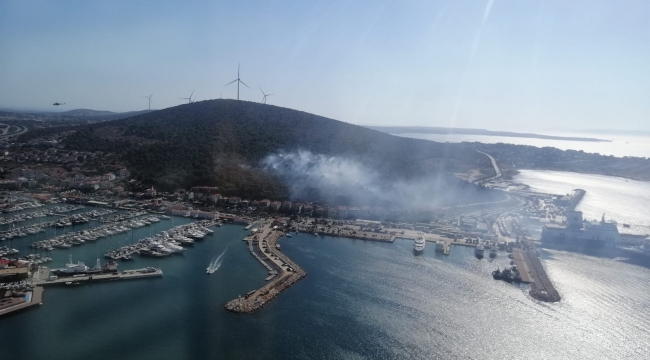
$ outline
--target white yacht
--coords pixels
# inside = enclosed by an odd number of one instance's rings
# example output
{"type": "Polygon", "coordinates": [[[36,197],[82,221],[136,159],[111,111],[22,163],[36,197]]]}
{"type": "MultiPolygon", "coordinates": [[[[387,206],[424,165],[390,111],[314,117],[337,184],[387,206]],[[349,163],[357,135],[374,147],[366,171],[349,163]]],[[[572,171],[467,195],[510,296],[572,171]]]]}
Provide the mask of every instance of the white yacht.
{"type": "Polygon", "coordinates": [[[414,250],[416,253],[420,253],[423,252],[425,247],[426,243],[424,236],[420,233],[416,238],[414,244],[414,250]]]}

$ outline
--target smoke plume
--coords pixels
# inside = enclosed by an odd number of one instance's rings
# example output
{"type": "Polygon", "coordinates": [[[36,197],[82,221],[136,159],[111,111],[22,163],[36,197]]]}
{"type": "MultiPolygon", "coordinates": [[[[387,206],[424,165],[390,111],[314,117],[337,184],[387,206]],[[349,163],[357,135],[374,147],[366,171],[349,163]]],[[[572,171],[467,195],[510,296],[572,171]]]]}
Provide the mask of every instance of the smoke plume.
{"type": "Polygon", "coordinates": [[[371,205],[390,206],[407,209],[453,205],[461,203],[485,201],[485,191],[481,191],[475,186],[443,173],[427,174],[414,179],[387,181],[386,177],[355,159],[317,154],[305,150],[287,153],[278,153],[267,156],[262,162],[264,167],[281,177],[289,188],[292,200],[306,202],[321,201],[336,205],[371,205]]]}

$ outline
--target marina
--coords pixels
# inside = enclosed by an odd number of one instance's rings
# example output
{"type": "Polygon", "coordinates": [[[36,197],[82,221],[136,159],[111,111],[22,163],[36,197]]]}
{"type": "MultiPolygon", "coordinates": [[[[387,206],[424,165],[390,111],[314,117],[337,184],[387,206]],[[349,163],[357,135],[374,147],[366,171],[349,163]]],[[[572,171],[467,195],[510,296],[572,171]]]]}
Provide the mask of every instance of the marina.
{"type": "Polygon", "coordinates": [[[104,256],[114,260],[123,259],[130,259],[131,256],[137,254],[155,258],[159,258],[175,254],[180,254],[184,252],[186,247],[192,246],[195,242],[203,240],[205,236],[213,234],[213,230],[208,228],[214,226],[216,222],[209,220],[202,220],[194,223],[183,224],[155,235],[138,240],[135,244],[127,245],[114,250],[108,251],[104,256]]]}
{"type": "MultiPolygon", "coordinates": [[[[303,268],[313,279],[299,282],[267,304],[265,310],[247,314],[244,321],[223,310],[224,304],[268,283],[265,279],[270,273],[247,251],[249,243],[241,241],[243,226],[226,225],[215,229],[214,240],[198,242],[182,256],[171,256],[163,260],[144,257],[136,258],[136,263],[120,261],[121,267],[163,267],[164,276],[144,281],[113,281],[108,284],[66,285],[48,286],[44,305],[1,320],[7,326],[25,330],[21,323],[37,321],[43,326],[33,330],[36,338],[31,344],[53,350],[52,342],[66,340],[75,350],[48,352],[49,358],[82,357],[84,346],[96,338],[88,334],[91,328],[104,327],[111,340],[125,343],[124,357],[133,350],[132,337],[142,335],[145,342],[168,337],[191,339],[193,345],[203,353],[217,352],[233,357],[252,342],[258,346],[267,346],[265,341],[254,339],[230,340],[226,334],[255,332],[261,325],[281,327],[277,336],[284,341],[294,338],[297,331],[309,334],[310,326],[324,318],[331,319],[324,329],[329,333],[341,332],[341,339],[327,340],[341,343],[361,330],[357,321],[350,323],[349,318],[360,317],[370,335],[366,338],[373,346],[361,347],[354,342],[345,343],[360,353],[389,356],[380,345],[392,337],[384,338],[372,332],[385,325],[384,321],[364,310],[370,307],[400,326],[415,327],[419,331],[427,331],[430,326],[452,332],[440,322],[454,321],[463,324],[465,330],[454,335],[462,344],[469,333],[516,354],[518,347],[499,342],[501,337],[476,331],[471,325],[479,321],[492,321],[494,303],[509,304],[498,310],[508,323],[519,322],[520,330],[531,336],[542,328],[567,333],[586,326],[592,331],[607,332],[607,325],[589,320],[587,307],[599,306],[621,314],[620,299],[614,304],[592,302],[599,294],[583,294],[587,289],[603,291],[602,286],[572,287],[557,272],[582,275],[593,270],[587,257],[553,253],[554,261],[543,266],[550,266],[561,287],[572,296],[565,301],[575,310],[560,321],[556,313],[565,314],[564,307],[541,308],[529,299],[528,286],[484,281],[498,264],[503,269],[510,260],[501,253],[492,261],[475,259],[472,246],[458,246],[447,256],[438,256],[431,241],[421,256],[412,256],[413,240],[396,239],[392,243],[363,241],[302,233],[279,237],[281,252],[303,268]],[[159,327],[161,319],[170,323],[189,321],[207,332],[204,337],[186,329],[159,327]],[[477,312],[442,311],[438,304],[464,304],[469,296],[481,300],[469,302],[477,312]],[[81,323],[79,330],[59,336],[55,330],[62,318],[70,318],[68,324],[81,323]],[[212,258],[225,251],[223,266],[213,274],[205,275],[205,268],[212,258]],[[426,326],[406,320],[414,311],[431,325],[426,326]],[[97,307],[111,309],[110,313],[89,316],[97,307]],[[374,296],[354,298],[359,291],[374,296]],[[280,317],[269,317],[269,312],[284,314],[280,317]],[[387,257],[395,260],[389,264],[381,262],[387,257]],[[404,281],[403,274],[411,274],[408,281],[404,281]],[[123,297],[129,297],[128,303],[121,302],[123,297]]],[[[102,241],[72,248],[74,259],[93,261],[96,253],[102,254],[116,248],[117,238],[130,243],[130,234],[116,234],[102,241]]],[[[10,334],[0,344],[9,349],[21,349],[29,358],[41,358],[44,352],[10,334]]],[[[157,349],[148,350],[147,356],[186,358],[185,341],[171,344],[164,354],[157,349]]],[[[190,219],[176,218],[152,225],[158,232],[170,229],[190,219]]],[[[599,283],[623,276],[621,265],[612,274],[596,272],[597,278],[587,278],[599,283]]],[[[435,342],[431,346],[459,356],[463,353],[443,342],[435,342]]],[[[53,252],[55,268],[69,261],[67,252],[53,252]]],[[[136,228],[134,239],[150,236],[151,227],[136,228]]],[[[637,275],[627,274],[628,282],[641,285],[637,275]]],[[[291,357],[280,348],[273,347],[273,355],[291,357]]],[[[556,354],[571,354],[571,349],[559,348],[556,354]]],[[[421,351],[429,350],[428,345],[414,345],[421,351]]],[[[486,346],[486,353],[495,354],[493,350],[486,346]]]]}

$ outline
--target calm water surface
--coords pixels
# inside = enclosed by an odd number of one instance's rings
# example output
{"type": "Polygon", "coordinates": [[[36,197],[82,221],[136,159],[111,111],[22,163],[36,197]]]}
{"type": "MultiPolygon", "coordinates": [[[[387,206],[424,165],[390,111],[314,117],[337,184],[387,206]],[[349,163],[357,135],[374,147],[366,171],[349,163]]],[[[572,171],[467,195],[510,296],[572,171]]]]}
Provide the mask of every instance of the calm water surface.
{"type": "MultiPolygon", "coordinates": [[[[609,260],[562,252],[543,252],[544,264],[563,297],[560,304],[537,303],[527,295],[527,287],[492,281],[489,272],[509,261],[503,253],[493,261],[475,259],[471,248],[453,247],[450,256],[435,254],[433,246],[427,246],[423,255],[413,256],[411,241],[401,240],[388,244],[304,235],[281,239],[282,249],[308,272],[308,276],[283,293],[260,312],[247,315],[230,314],[222,308],[225,302],[263,284],[266,272],[249,253],[241,240],[245,233],[242,227],[233,225],[215,229],[215,234],[181,255],[162,259],[136,258],[135,262],[122,264],[123,268],[150,266],[163,267],[164,278],[75,287],[46,288],[43,306],[0,320],[0,347],[3,353],[29,359],[342,359],[482,359],[487,358],[556,359],[645,358],[650,349],[650,270],[609,260]],[[206,264],[227,248],[222,267],[212,275],[205,275],[206,264]]],[[[75,258],[91,263],[96,253],[112,247],[112,241],[124,242],[128,239],[103,239],[94,244],[73,248],[75,258]]],[[[66,255],[64,250],[57,257],[56,267],[64,264],[66,255]]],[[[171,226],[169,222],[157,224],[156,232],[171,226]]]]}
{"type": "Polygon", "coordinates": [[[650,157],[650,137],[646,136],[615,135],[607,136],[603,134],[547,134],[551,135],[573,137],[586,137],[607,140],[611,142],[598,142],[555,140],[498,136],[472,135],[452,134],[448,135],[442,134],[424,134],[410,133],[408,134],[396,134],[394,135],[412,138],[429,140],[439,142],[449,142],[453,143],[466,142],[478,142],[487,144],[506,143],[504,144],[527,145],[538,147],[552,147],[564,150],[582,150],[589,153],[598,153],[604,155],[612,155],[618,157],[630,156],[635,157],[650,157]]]}
{"type": "Polygon", "coordinates": [[[618,222],[620,231],[644,234],[650,234],[650,182],[630,180],[622,178],[608,176],[555,171],[521,170],[519,174],[514,177],[515,181],[531,186],[532,190],[546,193],[563,195],[569,193],[574,189],[579,188],[586,190],[586,194],[576,209],[582,211],[586,219],[600,219],[604,213],[607,219],[613,219],[618,222]],[[631,228],[623,228],[621,224],[629,224],[631,228]]]}

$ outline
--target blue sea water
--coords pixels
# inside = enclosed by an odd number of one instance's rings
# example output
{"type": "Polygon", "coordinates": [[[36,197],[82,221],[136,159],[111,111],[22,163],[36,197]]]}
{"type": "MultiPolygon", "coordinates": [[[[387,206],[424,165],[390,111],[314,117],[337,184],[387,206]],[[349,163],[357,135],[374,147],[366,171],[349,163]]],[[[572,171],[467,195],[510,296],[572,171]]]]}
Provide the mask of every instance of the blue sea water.
{"type": "MultiPolygon", "coordinates": [[[[281,294],[258,313],[233,315],[222,307],[227,301],[263,284],[267,272],[248,252],[242,239],[246,233],[241,226],[230,225],[215,229],[216,233],[179,256],[157,259],[136,258],[132,263],[122,263],[123,268],[150,266],[161,267],[165,273],[162,278],[68,287],[46,288],[44,295],[44,305],[0,320],[0,348],[4,358],[51,359],[430,359],[482,359],[489,358],[556,359],[644,358],[650,350],[650,270],[610,260],[556,251],[543,251],[543,263],[564,299],[556,304],[539,303],[526,295],[529,288],[491,280],[490,271],[509,262],[504,253],[494,260],[474,258],[472,248],[454,246],[449,256],[436,254],[432,245],[419,257],[412,254],[412,241],[398,240],[392,244],[302,234],[280,240],[284,252],[307,271],[309,275],[281,294]],[[206,265],[228,246],[221,269],[211,275],[204,274],[206,265]]],[[[75,259],[91,262],[96,253],[115,246],[110,238],[73,249],[75,259]]],[[[53,266],[62,266],[68,256],[62,250],[53,266]]],[[[154,231],[160,231],[172,225],[160,222],[154,231]]],[[[136,236],[143,236],[152,230],[141,228],[136,236]]],[[[189,219],[174,219],[175,225],[189,219]]]]}

